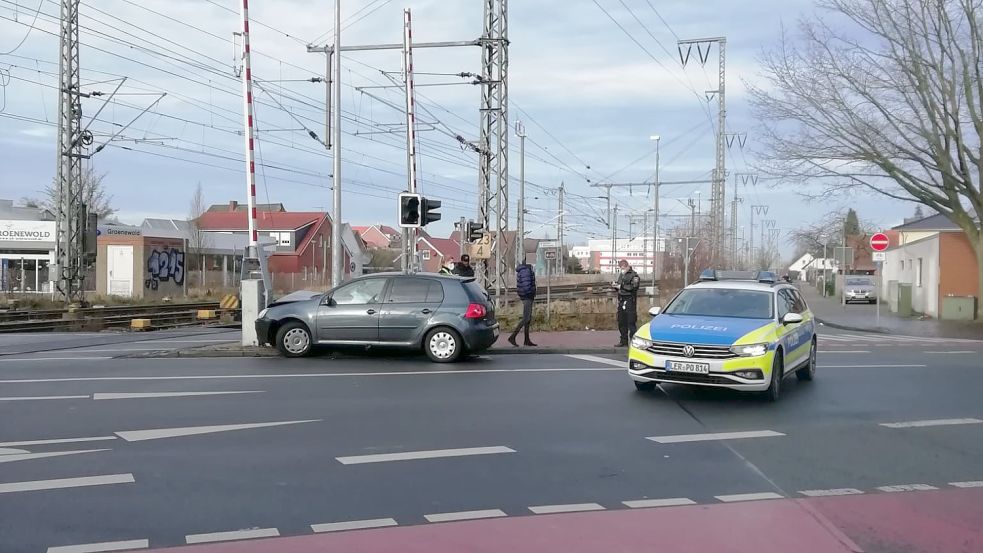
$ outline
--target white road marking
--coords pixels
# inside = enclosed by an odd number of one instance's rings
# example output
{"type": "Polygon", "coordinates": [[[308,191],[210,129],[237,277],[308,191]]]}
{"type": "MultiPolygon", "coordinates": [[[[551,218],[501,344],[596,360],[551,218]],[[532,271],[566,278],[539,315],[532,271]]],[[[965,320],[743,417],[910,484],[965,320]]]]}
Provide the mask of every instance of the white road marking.
{"type": "Polygon", "coordinates": [[[386,518],[382,519],[362,520],[357,521],[317,524],[311,525],[312,530],[316,533],[332,532],[352,530],[397,526],[398,522],[391,518],[386,518]]]}
{"type": "Polygon", "coordinates": [[[800,494],[810,497],[843,496],[841,495],[854,495],[863,494],[864,492],[860,490],[852,488],[841,488],[839,489],[830,489],[808,490],[799,491],[800,494]]]}
{"type": "Polygon", "coordinates": [[[689,442],[738,439],[785,436],[785,434],[769,430],[763,430],[759,431],[749,431],[718,433],[707,433],[683,435],[675,435],[648,437],[645,439],[664,444],[689,442]]]}
{"type": "Polygon", "coordinates": [[[425,519],[429,522],[433,523],[493,518],[506,517],[506,513],[498,509],[491,509],[489,510],[484,510],[431,514],[425,515],[425,519]]]}
{"type": "Polygon", "coordinates": [[[693,505],[697,503],[689,498],[668,498],[666,499],[653,499],[626,501],[622,503],[629,508],[647,508],[672,506],[693,505]]]}
{"type": "Polygon", "coordinates": [[[973,354],[977,352],[969,350],[960,350],[958,351],[927,351],[921,352],[927,354],[973,354]]]}
{"type": "Polygon", "coordinates": [[[830,350],[820,349],[817,353],[830,353],[853,354],[865,354],[872,352],[868,350],[830,350]]]}
{"type": "Polygon", "coordinates": [[[106,475],[72,478],[32,481],[0,483],[0,493],[6,493],[32,491],[70,488],[129,483],[135,482],[132,474],[125,474],[106,475]]]}
{"type": "Polygon", "coordinates": [[[0,448],[0,455],[5,455],[18,454],[29,453],[29,451],[21,449],[7,448],[0,448]]]}
{"type": "Polygon", "coordinates": [[[52,547],[47,548],[47,553],[97,553],[143,549],[149,548],[149,540],[145,539],[136,540],[109,542],[52,547]]]}
{"type": "Polygon", "coordinates": [[[196,435],[221,432],[299,424],[313,422],[320,422],[320,419],[308,420],[286,421],[275,422],[235,424],[191,427],[166,428],[145,430],[114,432],[118,437],[130,442],[196,435]]]}
{"type": "Polygon", "coordinates": [[[386,454],[373,454],[369,455],[337,457],[336,460],[346,465],[424,459],[467,456],[506,453],[516,453],[513,449],[503,446],[493,446],[491,447],[480,447],[406,452],[386,454]]]}
{"type": "Polygon", "coordinates": [[[548,505],[540,506],[533,506],[529,507],[530,511],[536,514],[550,514],[605,510],[604,507],[596,503],[584,503],[582,504],[548,505]]]}
{"type": "Polygon", "coordinates": [[[11,397],[0,397],[0,401],[28,401],[51,400],[76,399],[88,399],[89,395],[69,395],[65,396],[33,396],[11,397]]]}
{"type": "Polygon", "coordinates": [[[189,397],[223,395],[264,393],[261,391],[207,391],[203,392],[160,392],[138,393],[94,393],[91,398],[96,401],[103,400],[134,399],[152,399],[156,398],[189,397]]]}
{"type": "Polygon", "coordinates": [[[572,358],[580,360],[593,362],[610,365],[623,368],[628,368],[628,361],[616,360],[598,356],[590,355],[583,355],[567,354],[566,357],[572,358]]]}
{"type": "MultiPolygon", "coordinates": [[[[236,339],[220,339],[212,340],[200,339],[190,340],[168,339],[163,340],[153,340],[153,343],[214,343],[235,342],[240,341],[236,339]]],[[[143,343],[141,342],[135,342],[138,343],[143,343]]]]}
{"type": "MultiPolygon", "coordinates": [[[[125,376],[103,377],[82,377],[0,380],[0,384],[82,382],[105,381],[141,381],[253,379],[308,378],[331,378],[397,376],[432,376],[461,374],[465,375],[499,373],[540,373],[563,372],[603,372],[620,371],[624,368],[590,367],[588,368],[538,368],[516,369],[472,369],[450,370],[406,371],[374,372],[331,373],[308,373],[286,374],[279,373],[265,374],[196,375],[176,376],[125,376]]],[[[145,359],[141,361],[157,360],[162,361],[173,361],[173,359],[145,359]]]]}
{"type": "Polygon", "coordinates": [[[783,499],[782,495],[772,492],[763,492],[761,493],[754,493],[727,495],[715,496],[720,502],[734,502],[751,501],[775,499],[783,499]]]}
{"type": "Polygon", "coordinates": [[[112,357],[102,356],[98,357],[92,356],[82,356],[80,357],[51,357],[29,358],[0,358],[0,362],[13,362],[36,361],[53,361],[66,360],[75,361],[84,360],[88,361],[113,359],[112,357]]]}
{"type": "Polygon", "coordinates": [[[883,486],[876,488],[879,490],[885,492],[898,492],[921,491],[939,490],[937,487],[925,484],[903,484],[901,485],[883,486]]]}
{"type": "Polygon", "coordinates": [[[963,482],[950,482],[949,485],[959,488],[974,488],[983,487],[983,481],[965,481],[963,482]]]}
{"type": "Polygon", "coordinates": [[[79,450],[52,452],[13,454],[0,456],[0,463],[2,463],[47,458],[96,452],[111,451],[108,449],[96,449],[92,450],[79,450]]]}
{"type": "Polygon", "coordinates": [[[114,436],[98,436],[94,437],[71,438],[63,439],[56,439],[38,440],[24,441],[6,442],[0,443],[0,447],[13,447],[39,445],[48,445],[68,443],[75,443],[97,441],[104,441],[118,439],[114,436]]]}
{"type": "Polygon", "coordinates": [[[902,422],[886,423],[881,423],[880,426],[891,428],[905,428],[924,427],[973,424],[978,424],[983,423],[983,420],[974,418],[959,418],[957,419],[945,419],[923,420],[902,422]]]}
{"type": "Polygon", "coordinates": [[[276,528],[265,528],[261,529],[252,529],[212,533],[187,535],[185,538],[187,544],[195,544],[239,540],[273,537],[278,537],[280,534],[276,528]]]}
{"type": "Polygon", "coordinates": [[[928,366],[924,364],[869,364],[859,365],[856,364],[852,365],[821,365],[817,366],[824,369],[828,368],[924,368],[928,366]]]}

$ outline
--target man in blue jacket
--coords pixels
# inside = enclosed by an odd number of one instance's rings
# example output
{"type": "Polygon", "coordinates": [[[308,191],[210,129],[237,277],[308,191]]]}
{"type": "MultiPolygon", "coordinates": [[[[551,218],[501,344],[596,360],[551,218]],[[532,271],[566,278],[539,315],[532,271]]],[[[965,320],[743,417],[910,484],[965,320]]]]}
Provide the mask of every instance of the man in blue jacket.
{"type": "Polygon", "coordinates": [[[517,293],[522,302],[523,308],[522,318],[519,324],[507,340],[514,346],[519,347],[515,340],[520,330],[524,329],[524,346],[537,346],[530,339],[529,334],[532,315],[533,304],[536,294],[536,283],[535,274],[532,266],[525,261],[516,267],[516,285],[517,293]]]}

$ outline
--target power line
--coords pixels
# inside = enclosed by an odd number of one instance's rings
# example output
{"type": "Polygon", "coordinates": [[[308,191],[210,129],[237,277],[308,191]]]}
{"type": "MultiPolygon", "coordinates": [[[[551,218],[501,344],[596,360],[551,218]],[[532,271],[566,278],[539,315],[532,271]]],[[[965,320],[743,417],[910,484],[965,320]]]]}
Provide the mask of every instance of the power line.
{"type": "Polygon", "coordinates": [[[18,50],[26,41],[34,29],[39,15],[41,12],[41,7],[43,4],[44,0],[41,0],[38,5],[38,7],[35,13],[32,21],[27,31],[22,39],[10,50],[6,52],[0,52],[0,55],[8,55],[12,54],[18,50]]]}

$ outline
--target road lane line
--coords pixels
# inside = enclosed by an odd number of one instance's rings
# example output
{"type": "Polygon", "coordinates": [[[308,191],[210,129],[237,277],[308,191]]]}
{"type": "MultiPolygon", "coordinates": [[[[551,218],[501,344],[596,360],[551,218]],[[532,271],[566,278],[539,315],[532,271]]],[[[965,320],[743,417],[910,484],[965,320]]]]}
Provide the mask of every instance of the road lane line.
{"type": "Polygon", "coordinates": [[[75,399],[87,399],[91,396],[85,395],[67,395],[65,396],[33,396],[11,397],[0,397],[0,401],[31,401],[52,400],[75,399]]]}
{"type": "MultiPolygon", "coordinates": [[[[31,379],[18,379],[0,380],[0,384],[82,382],[107,381],[143,381],[251,379],[309,378],[364,377],[389,376],[433,376],[461,374],[465,375],[503,373],[539,373],[562,372],[610,372],[623,370],[624,368],[588,367],[586,368],[538,368],[516,369],[471,369],[449,370],[408,371],[332,373],[306,373],[284,374],[280,373],[256,374],[161,376],[125,376],[103,377],[78,377],[31,379]]],[[[159,359],[142,359],[141,361],[174,361],[168,357],[159,359]]]]}
{"type": "Polygon", "coordinates": [[[416,451],[397,453],[336,457],[336,460],[345,465],[373,463],[395,461],[454,457],[508,453],[516,453],[513,449],[503,446],[493,446],[491,447],[482,447],[436,450],[416,451]]]}
{"type": "Polygon", "coordinates": [[[853,365],[819,365],[818,368],[892,368],[925,368],[929,365],[921,364],[867,364],[861,365],[855,364],[853,365]]]}
{"type": "Polygon", "coordinates": [[[76,443],[96,441],[104,441],[117,439],[116,436],[97,436],[95,437],[69,438],[65,439],[58,439],[36,440],[26,441],[0,442],[0,447],[13,447],[39,445],[48,445],[70,443],[76,443]]]}
{"type": "Polygon", "coordinates": [[[204,396],[264,393],[261,391],[205,391],[201,392],[159,392],[137,393],[94,393],[91,398],[96,401],[103,400],[134,399],[145,399],[204,396]]]}
{"type": "Polygon", "coordinates": [[[397,526],[398,522],[391,518],[385,518],[383,519],[377,519],[353,521],[330,523],[318,524],[310,525],[314,533],[334,532],[352,530],[397,526]]]}
{"type": "Polygon", "coordinates": [[[565,357],[581,360],[611,365],[623,368],[628,368],[628,361],[616,360],[593,355],[583,355],[567,354],[565,357]]]}
{"type": "Polygon", "coordinates": [[[261,423],[251,423],[207,426],[167,428],[144,430],[113,432],[115,435],[129,442],[188,436],[221,432],[291,425],[314,422],[320,422],[319,418],[310,420],[284,421],[261,423]]]}
{"type": "Polygon", "coordinates": [[[8,493],[82,487],[118,484],[131,483],[135,482],[132,474],[126,474],[104,475],[98,476],[32,481],[0,483],[0,493],[8,493]]]}
{"type": "Polygon", "coordinates": [[[863,491],[853,488],[842,488],[838,489],[828,489],[808,490],[804,490],[797,492],[808,497],[820,497],[833,496],[854,495],[863,494],[863,491]]]}
{"type": "Polygon", "coordinates": [[[210,533],[187,535],[185,538],[187,544],[194,544],[253,539],[259,538],[276,537],[280,535],[278,529],[274,528],[264,528],[260,529],[250,529],[233,531],[210,533]]]}
{"type": "Polygon", "coordinates": [[[585,503],[581,504],[566,504],[554,505],[532,506],[528,509],[535,514],[550,514],[565,513],[606,510],[604,507],[596,503],[585,503]]]}
{"type": "Polygon", "coordinates": [[[12,448],[0,448],[0,455],[23,454],[29,453],[29,451],[27,450],[12,448]]]}
{"type": "Polygon", "coordinates": [[[675,435],[648,437],[645,439],[664,444],[703,441],[741,439],[749,438],[770,437],[785,436],[785,434],[769,430],[763,430],[759,431],[749,431],[718,433],[707,433],[683,435],[675,435]]]}
{"type": "Polygon", "coordinates": [[[112,357],[102,356],[98,357],[92,356],[82,356],[80,357],[52,357],[30,358],[0,358],[0,362],[13,362],[36,361],[52,361],[67,360],[71,361],[90,360],[107,360],[112,359],[112,357]]]}
{"type": "Polygon", "coordinates": [[[927,351],[921,352],[927,354],[972,354],[977,353],[976,351],[964,350],[957,351],[927,351]]]}
{"type": "Polygon", "coordinates": [[[498,509],[492,509],[488,510],[484,510],[444,513],[432,514],[425,515],[425,519],[429,522],[434,523],[493,518],[507,517],[506,513],[498,509]]]}
{"type": "Polygon", "coordinates": [[[143,549],[149,548],[149,540],[145,539],[134,540],[72,545],[67,546],[49,547],[46,553],[97,553],[143,549]]]}
{"type": "Polygon", "coordinates": [[[983,487],[983,481],[965,481],[963,482],[950,482],[949,485],[959,488],[974,488],[983,487]]]}
{"type": "Polygon", "coordinates": [[[938,490],[937,487],[925,484],[904,484],[900,485],[883,486],[876,488],[879,490],[885,492],[899,492],[924,491],[938,490]]]}
{"type": "Polygon", "coordinates": [[[14,454],[0,455],[0,463],[47,458],[105,451],[111,451],[108,449],[96,449],[92,450],[82,450],[64,451],[52,452],[32,453],[14,454]]]}
{"type": "Polygon", "coordinates": [[[782,495],[772,492],[763,492],[759,493],[738,494],[715,496],[715,498],[722,502],[733,502],[752,501],[776,499],[784,499],[782,495]]]}
{"type": "Polygon", "coordinates": [[[625,501],[621,502],[626,506],[630,508],[649,508],[673,506],[693,505],[697,502],[687,498],[668,498],[666,499],[652,499],[625,501]]]}
{"type": "Polygon", "coordinates": [[[830,350],[820,349],[817,353],[831,353],[854,354],[865,354],[872,352],[868,350],[830,350]]]}
{"type": "Polygon", "coordinates": [[[983,423],[983,420],[974,418],[958,418],[956,419],[945,419],[923,420],[887,423],[881,423],[878,425],[890,428],[908,428],[925,427],[940,426],[955,425],[978,424],[983,423]]]}

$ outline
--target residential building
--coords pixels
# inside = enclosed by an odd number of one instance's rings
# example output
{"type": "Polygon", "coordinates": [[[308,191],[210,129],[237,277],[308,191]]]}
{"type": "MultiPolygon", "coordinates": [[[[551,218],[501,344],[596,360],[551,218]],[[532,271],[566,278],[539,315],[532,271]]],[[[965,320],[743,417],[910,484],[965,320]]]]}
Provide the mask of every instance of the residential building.
{"type": "Polygon", "coordinates": [[[425,272],[439,272],[441,268],[459,259],[460,251],[460,243],[456,240],[449,238],[437,238],[429,236],[419,236],[417,239],[417,251],[421,261],[421,270],[425,272]]]}
{"type": "Polygon", "coordinates": [[[398,248],[401,241],[402,234],[400,230],[384,225],[359,226],[352,227],[355,233],[359,235],[367,247],[372,248],[398,248]]]}

